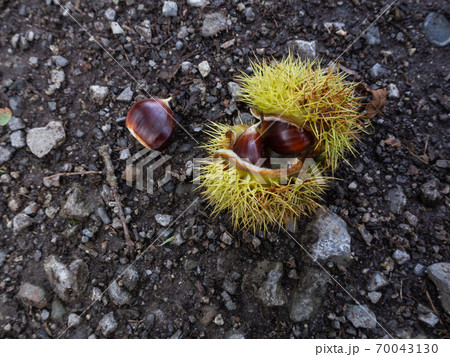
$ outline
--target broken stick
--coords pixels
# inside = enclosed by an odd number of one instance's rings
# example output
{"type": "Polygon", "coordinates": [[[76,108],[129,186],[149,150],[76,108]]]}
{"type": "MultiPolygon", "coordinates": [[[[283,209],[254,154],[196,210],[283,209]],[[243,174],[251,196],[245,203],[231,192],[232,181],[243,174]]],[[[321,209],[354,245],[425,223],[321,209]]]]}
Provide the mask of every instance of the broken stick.
{"type": "Polygon", "coordinates": [[[119,212],[118,213],[120,219],[122,223],[124,234],[126,242],[130,249],[134,244],[131,238],[126,222],[117,187],[117,177],[115,176],[114,169],[110,154],[110,145],[104,145],[99,148],[99,153],[103,158],[106,170],[106,180],[111,189],[119,212]]]}

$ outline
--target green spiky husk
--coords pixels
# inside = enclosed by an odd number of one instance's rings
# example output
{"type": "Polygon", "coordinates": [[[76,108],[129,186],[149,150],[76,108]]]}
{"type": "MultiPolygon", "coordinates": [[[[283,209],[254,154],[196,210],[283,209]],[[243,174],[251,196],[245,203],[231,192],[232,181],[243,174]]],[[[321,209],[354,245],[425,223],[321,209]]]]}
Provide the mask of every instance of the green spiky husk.
{"type": "MultiPolygon", "coordinates": [[[[323,177],[319,168],[313,164],[299,177],[290,179],[286,185],[271,181],[270,185],[257,182],[251,174],[242,176],[242,171],[221,159],[205,161],[200,170],[200,187],[202,194],[213,208],[211,216],[217,216],[222,210],[229,210],[233,226],[235,230],[267,231],[271,227],[276,227],[280,224],[287,224],[294,221],[296,217],[303,215],[309,215],[321,207],[318,201],[328,185],[329,178],[323,177]]],[[[223,124],[213,123],[207,131],[212,138],[203,147],[211,154],[227,145],[225,134],[230,127],[223,124]]]]}
{"type": "Polygon", "coordinates": [[[319,61],[301,61],[290,54],[280,62],[269,62],[265,60],[252,62],[253,73],[250,75],[243,73],[237,78],[241,85],[240,99],[262,113],[283,115],[293,118],[298,122],[299,126],[306,125],[310,128],[317,139],[316,148],[320,149],[318,158],[325,166],[335,170],[341,160],[345,160],[346,152],[355,154],[354,143],[360,133],[364,131],[365,126],[362,120],[362,115],[359,111],[361,104],[361,98],[355,95],[355,88],[357,84],[345,81],[345,76],[336,68],[325,70],[321,69],[319,61]]]}

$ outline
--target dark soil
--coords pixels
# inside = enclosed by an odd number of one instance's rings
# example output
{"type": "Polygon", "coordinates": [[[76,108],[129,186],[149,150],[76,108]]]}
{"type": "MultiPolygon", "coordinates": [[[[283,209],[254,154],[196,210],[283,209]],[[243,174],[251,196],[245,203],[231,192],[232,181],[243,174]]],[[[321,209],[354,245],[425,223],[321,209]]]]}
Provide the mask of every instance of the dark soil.
{"type": "MultiPolygon", "coordinates": [[[[260,260],[283,262],[284,274],[281,284],[288,297],[299,282],[290,272],[294,270],[300,276],[305,266],[304,252],[284,233],[275,231],[266,236],[257,250],[245,243],[244,232],[233,232],[227,213],[213,219],[203,199],[192,203],[200,194],[189,180],[176,177],[150,195],[129,186],[119,178],[119,193],[130,217],[129,225],[137,254],[146,251],[135,264],[140,277],[132,303],[116,308],[107,295],[89,308],[93,286],[104,290],[117,275],[118,268],[135,260],[125,254],[124,231],[102,223],[95,213],[83,222],[45,215],[46,208],[63,206],[68,189],[78,183],[91,204],[105,208],[112,220],[115,214],[102,200],[103,176],[61,177],[58,188],[43,186],[43,176],[79,169],[104,171],[104,165],[97,148],[109,143],[117,176],[125,170],[125,161],[119,159],[121,149],[129,148],[132,155],[142,149],[125,128],[123,118],[134,101],[147,96],[125,70],[157,98],[175,95],[172,107],[180,123],[190,134],[178,129],[176,141],[165,153],[171,155],[171,170],[183,176],[186,162],[206,154],[198,147],[208,138],[202,130],[210,119],[230,124],[238,113],[226,114],[231,100],[227,85],[241,69],[245,71],[256,52],[279,59],[287,54],[287,42],[294,39],[317,40],[317,54],[325,64],[337,58],[386,7],[386,1],[241,1],[257,15],[250,23],[234,1],[213,0],[202,10],[178,1],[178,17],[162,17],[162,1],[120,1],[117,6],[106,0],[73,0],[72,16],[104,45],[117,62],[104,52],[57,4],[46,5],[46,1],[1,1],[0,64],[0,107],[9,106],[9,98],[21,97],[24,111],[13,115],[23,119],[28,129],[44,126],[51,120],[63,121],[67,138],[63,144],[40,160],[26,147],[16,150],[13,157],[0,168],[13,178],[0,189],[0,251],[9,251],[0,271],[0,337],[32,338],[56,337],[67,328],[67,317],[61,321],[43,320],[42,310],[24,305],[15,297],[23,281],[41,285],[52,291],[43,268],[44,259],[53,253],[66,264],[79,257],[90,267],[85,300],[74,303],[64,303],[68,313],[84,313],[81,324],[66,331],[63,338],[103,336],[96,326],[103,316],[113,310],[118,325],[111,338],[167,338],[175,335],[184,338],[221,338],[240,332],[247,338],[305,338],[356,337],[381,338],[387,334],[383,329],[356,329],[347,320],[333,327],[330,312],[342,317],[352,300],[336,283],[330,283],[323,305],[311,320],[296,324],[289,319],[289,306],[272,308],[262,305],[254,295],[243,293],[240,287],[244,274],[260,260]],[[182,245],[161,244],[170,234],[147,249],[161,229],[154,219],[157,213],[173,215],[174,219],[181,214],[172,229],[191,229],[182,245]],[[204,15],[219,10],[232,19],[228,29],[209,39],[201,36],[204,15]],[[27,231],[14,235],[10,221],[32,201],[41,205],[27,231]],[[69,61],[61,89],[47,95],[55,51],[69,61]],[[204,80],[197,71],[184,75],[178,67],[187,60],[196,65],[207,59],[212,71],[204,80]],[[237,309],[227,310],[222,294],[224,279],[234,279],[238,288],[232,297],[237,309]],[[122,35],[113,35],[103,12],[110,6],[117,10],[116,20],[126,32],[122,35]],[[92,101],[88,88],[95,84],[109,87],[109,95],[102,104],[92,101]],[[12,48],[11,39],[17,33],[26,35],[31,30],[37,37],[24,48],[12,48]],[[144,20],[150,20],[153,40],[147,44],[133,28],[144,20]],[[323,22],[345,22],[346,38],[327,31],[323,22]],[[224,319],[224,325],[201,321],[207,305],[224,319]],[[193,29],[181,50],[176,50],[177,34],[183,25],[193,29]],[[116,102],[116,97],[129,85],[135,94],[131,103],[116,102]],[[235,238],[230,247],[219,240],[224,230],[235,238]],[[82,244],[82,230],[89,227],[96,235],[82,244]],[[20,200],[20,208],[14,213],[8,205],[12,198],[20,200]],[[145,322],[147,314],[156,314],[154,327],[145,322]],[[38,66],[30,66],[29,57],[38,57],[38,66]],[[235,43],[225,49],[220,46],[235,37],[235,43]],[[192,88],[201,83],[207,88],[205,93],[192,88]],[[192,146],[186,153],[179,150],[184,143],[192,146]],[[56,102],[56,110],[50,110],[49,102],[56,102]],[[101,131],[105,124],[111,124],[111,130],[101,131]]],[[[414,275],[414,266],[449,261],[448,220],[450,178],[447,170],[435,164],[449,157],[448,93],[449,81],[449,49],[430,45],[423,33],[423,22],[430,10],[449,14],[449,2],[400,0],[375,22],[381,33],[381,44],[371,46],[361,37],[339,58],[340,63],[357,74],[349,78],[364,81],[373,88],[382,88],[392,83],[399,87],[400,99],[389,99],[384,114],[375,118],[372,126],[357,145],[359,155],[349,158],[351,166],[341,165],[323,203],[346,221],[352,236],[353,264],[347,270],[331,264],[327,267],[344,288],[373,311],[379,323],[393,336],[441,338],[448,335],[448,319],[439,301],[435,285],[424,275],[414,275]],[[382,299],[375,305],[367,298],[366,283],[374,271],[385,271],[381,265],[397,248],[409,252],[411,260],[386,274],[391,284],[382,290],[382,299]],[[397,185],[401,186],[408,200],[404,209],[418,217],[417,227],[410,226],[404,214],[391,213],[386,194],[397,185]],[[439,180],[440,200],[432,207],[425,205],[420,196],[420,186],[434,178],[439,180]],[[417,319],[419,303],[432,309],[432,301],[441,320],[434,328],[417,319]],[[375,80],[368,72],[378,62],[389,71],[375,80]],[[362,223],[375,238],[368,246],[357,229],[362,223]],[[400,145],[385,142],[392,135],[400,145]],[[357,190],[348,190],[351,182],[357,182],[357,190]],[[382,51],[392,51],[392,55],[384,58],[382,51]]],[[[0,140],[10,147],[8,126],[0,128],[0,140]]],[[[247,112],[247,108],[238,102],[239,112],[247,112]]],[[[298,236],[308,219],[301,221],[298,236]]],[[[56,296],[51,292],[50,303],[56,296]]]]}

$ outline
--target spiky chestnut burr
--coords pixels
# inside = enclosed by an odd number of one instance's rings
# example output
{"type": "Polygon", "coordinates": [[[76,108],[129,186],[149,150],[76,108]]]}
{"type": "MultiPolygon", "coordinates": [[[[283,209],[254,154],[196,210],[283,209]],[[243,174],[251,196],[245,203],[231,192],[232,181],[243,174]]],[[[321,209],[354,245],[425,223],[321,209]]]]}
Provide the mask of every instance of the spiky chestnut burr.
{"type": "Polygon", "coordinates": [[[297,158],[291,158],[285,166],[271,168],[258,166],[241,158],[233,149],[234,145],[248,128],[241,125],[231,127],[220,123],[212,123],[207,132],[211,138],[204,147],[210,154],[212,159],[205,160],[200,170],[200,187],[203,191],[203,195],[213,207],[212,215],[215,216],[223,210],[229,210],[234,228],[255,231],[266,231],[271,227],[278,227],[278,224],[285,224],[304,214],[309,215],[321,206],[318,201],[327,186],[328,178],[322,176],[321,171],[316,165],[306,165],[306,154],[302,154],[297,158]]]}
{"type": "Polygon", "coordinates": [[[345,153],[355,153],[354,143],[360,133],[364,131],[363,115],[361,111],[361,98],[355,94],[355,88],[357,84],[345,81],[345,76],[335,67],[328,69],[322,69],[319,62],[309,61],[303,62],[289,54],[285,59],[279,62],[258,61],[251,63],[254,72],[250,75],[243,73],[237,78],[241,85],[240,94],[241,100],[251,106],[256,114],[261,117],[280,117],[276,120],[295,125],[300,128],[307,127],[315,140],[313,149],[325,167],[329,167],[334,171],[341,160],[345,160],[345,153]]]}

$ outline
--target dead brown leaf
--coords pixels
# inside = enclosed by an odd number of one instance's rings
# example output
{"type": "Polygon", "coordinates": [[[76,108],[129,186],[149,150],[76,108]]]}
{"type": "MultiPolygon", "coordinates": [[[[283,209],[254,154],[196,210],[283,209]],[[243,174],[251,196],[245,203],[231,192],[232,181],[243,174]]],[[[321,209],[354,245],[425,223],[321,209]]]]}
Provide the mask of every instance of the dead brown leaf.
{"type": "Polygon", "coordinates": [[[372,98],[370,102],[366,105],[365,110],[366,108],[365,118],[370,119],[374,118],[379,112],[384,110],[386,101],[386,89],[384,88],[375,90],[371,90],[365,83],[359,83],[356,87],[356,91],[363,96],[371,96],[372,98]]]}

